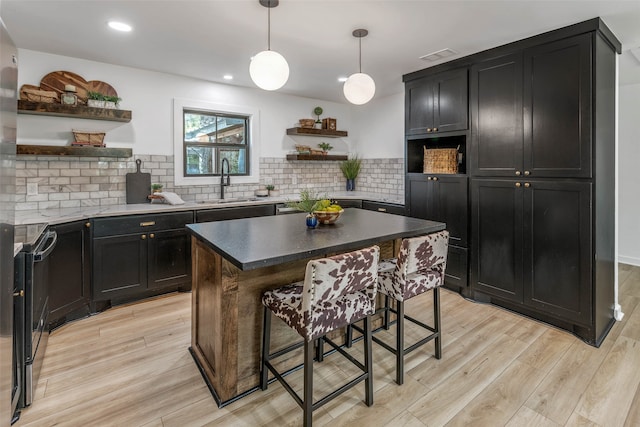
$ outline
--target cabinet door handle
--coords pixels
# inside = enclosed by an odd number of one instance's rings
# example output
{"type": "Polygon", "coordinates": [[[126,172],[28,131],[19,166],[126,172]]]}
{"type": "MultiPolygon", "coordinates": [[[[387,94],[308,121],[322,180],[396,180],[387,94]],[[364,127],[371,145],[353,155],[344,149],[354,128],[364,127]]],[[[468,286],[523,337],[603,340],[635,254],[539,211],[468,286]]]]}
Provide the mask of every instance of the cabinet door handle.
{"type": "Polygon", "coordinates": [[[155,234],[152,233],[148,236],[152,239],[155,238],[155,234]]]}
{"type": "Polygon", "coordinates": [[[527,176],[531,175],[530,174],[530,171],[524,171],[524,175],[527,176]]]}
{"type": "Polygon", "coordinates": [[[515,187],[519,188],[520,186],[521,188],[521,183],[520,182],[516,182],[515,185],[515,187]]]}
{"type": "Polygon", "coordinates": [[[438,181],[438,177],[433,177],[434,182],[435,181],[438,181]]]}
{"type": "Polygon", "coordinates": [[[24,297],[24,290],[21,290],[18,292],[13,293],[13,296],[16,297],[24,297]]]}
{"type": "Polygon", "coordinates": [[[431,177],[426,178],[429,180],[430,180],[434,179],[431,177]]]}
{"type": "Polygon", "coordinates": [[[146,222],[141,222],[140,225],[142,227],[152,226],[156,224],[155,221],[148,221],[146,222]]]}
{"type": "Polygon", "coordinates": [[[427,128],[427,132],[431,132],[433,130],[431,128],[427,128]]]}
{"type": "Polygon", "coordinates": [[[516,171],[515,174],[516,176],[520,176],[521,174],[521,172],[520,171],[516,171]]]}
{"type": "Polygon", "coordinates": [[[146,239],[146,235],[142,234],[144,235],[141,235],[141,239],[144,240],[146,239]]]}
{"type": "Polygon", "coordinates": [[[530,184],[531,183],[528,182],[524,183],[524,187],[527,188],[531,187],[530,186],[530,184]]]}
{"type": "Polygon", "coordinates": [[[380,212],[387,212],[387,209],[385,208],[378,208],[377,210],[380,212]]]}
{"type": "Polygon", "coordinates": [[[90,228],[91,224],[90,222],[86,222],[85,225],[86,228],[90,228]]]}
{"type": "Polygon", "coordinates": [[[437,126],[436,128],[435,126],[433,129],[434,132],[437,132],[438,130],[437,126]]]}

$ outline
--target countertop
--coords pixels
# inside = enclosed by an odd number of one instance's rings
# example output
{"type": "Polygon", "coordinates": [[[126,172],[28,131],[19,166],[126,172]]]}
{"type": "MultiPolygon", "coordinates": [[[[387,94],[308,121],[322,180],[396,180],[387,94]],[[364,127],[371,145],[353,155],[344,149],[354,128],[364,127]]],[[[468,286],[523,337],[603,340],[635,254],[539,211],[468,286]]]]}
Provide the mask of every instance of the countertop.
{"type": "MultiPolygon", "coordinates": [[[[142,204],[126,204],[103,206],[36,210],[16,211],[15,225],[25,224],[46,223],[53,225],[92,218],[124,215],[143,214],[162,212],[175,212],[189,210],[209,209],[282,203],[299,199],[299,194],[292,194],[278,197],[241,198],[242,201],[220,203],[215,201],[205,202],[187,202],[181,205],[159,204],[146,203],[142,204]]],[[[404,194],[396,196],[385,194],[355,191],[351,192],[339,192],[329,193],[329,197],[333,199],[352,199],[374,201],[404,205],[404,194]]]]}
{"type": "Polygon", "coordinates": [[[305,213],[221,221],[186,225],[187,229],[195,236],[241,270],[250,270],[316,256],[323,256],[329,252],[345,252],[384,241],[436,232],[445,229],[444,223],[353,208],[345,210],[336,223],[331,225],[320,225],[315,229],[307,229],[305,221],[305,213]]]}

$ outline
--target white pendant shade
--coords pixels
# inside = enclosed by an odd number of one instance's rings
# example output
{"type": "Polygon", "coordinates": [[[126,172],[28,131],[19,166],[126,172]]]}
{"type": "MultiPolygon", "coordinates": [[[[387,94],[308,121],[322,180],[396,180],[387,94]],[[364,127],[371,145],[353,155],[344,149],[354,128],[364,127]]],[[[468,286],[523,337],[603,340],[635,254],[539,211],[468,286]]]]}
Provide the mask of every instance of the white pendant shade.
{"type": "Polygon", "coordinates": [[[250,65],[250,76],[255,84],[262,89],[271,91],[279,89],[287,82],[289,75],[289,67],[287,62],[283,56],[277,52],[271,50],[267,50],[259,53],[252,58],[250,65]]]}
{"type": "Polygon", "coordinates": [[[353,104],[360,105],[367,103],[372,99],[375,93],[375,82],[370,76],[364,73],[355,73],[350,76],[344,84],[343,89],[344,94],[347,100],[353,104]]]}

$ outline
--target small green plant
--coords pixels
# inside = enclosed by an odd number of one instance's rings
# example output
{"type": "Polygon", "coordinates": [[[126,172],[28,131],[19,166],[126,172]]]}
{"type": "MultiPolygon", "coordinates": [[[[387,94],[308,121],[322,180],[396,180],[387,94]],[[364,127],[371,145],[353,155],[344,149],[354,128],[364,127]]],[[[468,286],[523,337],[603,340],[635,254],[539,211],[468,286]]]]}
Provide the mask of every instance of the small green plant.
{"type": "Polygon", "coordinates": [[[273,185],[267,185],[265,186],[266,190],[271,191],[275,190],[275,186],[273,185]]]}
{"type": "Polygon", "coordinates": [[[360,171],[362,161],[356,155],[352,158],[346,160],[340,163],[340,168],[343,174],[346,179],[355,179],[358,175],[360,171]]]}
{"type": "Polygon", "coordinates": [[[150,185],[153,192],[157,192],[162,191],[163,187],[163,184],[158,183],[154,183],[150,185]]]}
{"type": "Polygon", "coordinates": [[[92,91],[88,91],[87,94],[88,99],[102,101],[106,100],[106,96],[104,94],[97,92],[92,91]]]}
{"type": "Polygon", "coordinates": [[[120,97],[116,96],[108,96],[104,95],[104,100],[108,102],[112,102],[117,104],[122,100],[120,97]]]}
{"type": "Polygon", "coordinates": [[[318,148],[319,147],[325,152],[331,151],[330,150],[334,147],[328,143],[322,142],[318,144],[318,148]]]}
{"type": "Polygon", "coordinates": [[[312,213],[320,208],[322,203],[321,201],[329,198],[325,195],[321,196],[320,195],[309,190],[302,190],[300,193],[300,201],[295,201],[287,202],[287,207],[291,207],[303,212],[312,213]]]}
{"type": "Polygon", "coordinates": [[[316,124],[321,123],[320,119],[320,115],[323,113],[323,109],[319,106],[314,108],[313,112],[317,117],[316,124]]]}

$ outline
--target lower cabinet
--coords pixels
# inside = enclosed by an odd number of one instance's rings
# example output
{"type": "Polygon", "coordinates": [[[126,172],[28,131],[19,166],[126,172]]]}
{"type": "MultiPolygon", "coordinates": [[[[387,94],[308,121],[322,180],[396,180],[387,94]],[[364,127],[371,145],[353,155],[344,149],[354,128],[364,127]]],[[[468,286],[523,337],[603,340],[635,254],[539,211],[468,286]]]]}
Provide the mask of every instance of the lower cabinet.
{"type": "Polygon", "coordinates": [[[454,175],[443,175],[409,174],[406,180],[406,208],[408,216],[437,221],[446,223],[446,228],[450,234],[445,283],[447,287],[466,294],[468,290],[468,252],[467,248],[468,240],[468,176],[454,175]]]}
{"type": "Polygon", "coordinates": [[[89,221],[77,221],[50,227],[56,232],[58,237],[56,246],[50,256],[48,285],[49,283],[49,300],[50,312],[48,321],[50,328],[54,328],[68,321],[88,315],[91,299],[90,258],[89,254],[90,242],[89,221]]]}
{"type": "Polygon", "coordinates": [[[472,249],[471,282],[475,291],[544,315],[548,315],[561,320],[588,326],[592,320],[592,245],[591,184],[584,182],[517,181],[512,179],[474,179],[471,184],[472,212],[472,249]]]}
{"type": "Polygon", "coordinates": [[[235,207],[212,209],[199,210],[195,212],[195,216],[196,222],[205,222],[225,220],[246,218],[275,215],[275,204],[263,204],[265,205],[260,205],[241,207],[235,207]]]}
{"type": "Polygon", "coordinates": [[[175,289],[189,289],[191,284],[191,275],[190,240],[184,225],[193,222],[193,212],[168,213],[152,215],[134,215],[123,217],[93,219],[93,297],[94,301],[107,300],[129,300],[175,289]]]}

